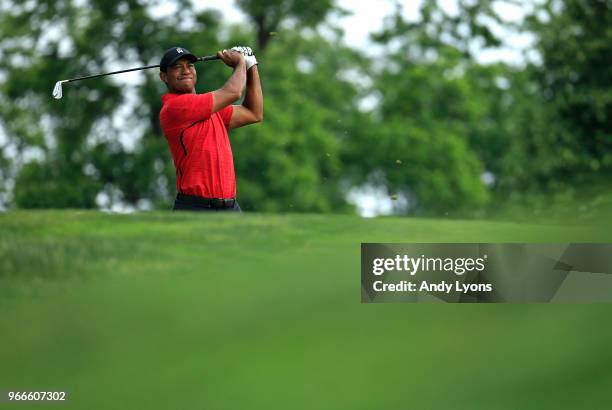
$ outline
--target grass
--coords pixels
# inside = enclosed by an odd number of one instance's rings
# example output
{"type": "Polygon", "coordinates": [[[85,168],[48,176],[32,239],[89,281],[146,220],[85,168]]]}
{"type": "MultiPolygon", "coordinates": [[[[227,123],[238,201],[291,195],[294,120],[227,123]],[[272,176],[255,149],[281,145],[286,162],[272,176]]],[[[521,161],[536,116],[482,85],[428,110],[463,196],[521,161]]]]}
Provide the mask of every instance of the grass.
{"type": "Polygon", "coordinates": [[[564,226],[504,222],[385,218],[366,220],[348,216],[290,215],[202,215],[159,213],[120,215],[75,211],[20,212],[0,214],[0,389],[68,390],[70,402],[57,408],[101,409],[116,408],[177,409],[369,409],[428,408],[476,409],[609,408],[612,360],[609,354],[612,331],[607,324],[612,308],[605,305],[360,305],[359,252],[361,242],[611,242],[612,231],[578,225],[564,226]]]}

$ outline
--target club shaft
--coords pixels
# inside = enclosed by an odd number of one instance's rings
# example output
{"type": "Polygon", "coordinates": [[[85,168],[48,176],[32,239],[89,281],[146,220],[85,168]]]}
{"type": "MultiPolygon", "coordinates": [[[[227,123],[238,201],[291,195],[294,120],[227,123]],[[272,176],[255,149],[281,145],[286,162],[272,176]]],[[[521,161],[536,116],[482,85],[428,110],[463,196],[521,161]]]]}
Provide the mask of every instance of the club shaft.
{"type": "MultiPolygon", "coordinates": [[[[94,75],[86,76],[79,77],[66,80],[68,82],[70,82],[94,78],[111,75],[129,72],[142,70],[161,67],[159,65],[151,65],[129,69],[122,70],[106,73],[94,75]]],[[[209,61],[219,59],[219,57],[215,55],[211,56],[198,57],[196,62],[203,61],[209,61]]]]}

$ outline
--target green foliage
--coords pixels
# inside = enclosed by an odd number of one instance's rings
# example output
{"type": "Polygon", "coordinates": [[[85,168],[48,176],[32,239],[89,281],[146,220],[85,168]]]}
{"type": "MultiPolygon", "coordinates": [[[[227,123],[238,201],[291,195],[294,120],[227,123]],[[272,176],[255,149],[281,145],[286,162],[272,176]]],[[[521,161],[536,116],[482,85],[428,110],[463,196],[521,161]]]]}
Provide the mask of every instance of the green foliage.
{"type": "MultiPolygon", "coordinates": [[[[448,173],[443,179],[450,184],[456,175],[462,175],[473,189],[468,195],[455,195],[456,204],[479,207],[486,203],[488,192],[476,189],[478,172],[487,171],[495,180],[490,192],[495,200],[490,204],[495,208],[505,202],[540,197],[539,202],[557,196],[574,198],[565,203],[574,203],[591,184],[605,190],[612,152],[610,117],[610,98],[612,94],[612,73],[608,67],[611,54],[610,19],[612,15],[609,2],[568,1],[548,2],[536,7],[526,26],[535,36],[537,48],[541,55],[541,63],[533,63],[524,68],[501,65],[481,65],[474,61],[469,46],[477,40],[490,47],[500,43],[482,23],[488,20],[504,23],[495,13],[491,1],[475,2],[459,2],[459,15],[448,16],[435,1],[425,2],[421,10],[422,18],[416,23],[404,21],[398,13],[374,39],[383,44],[393,44],[389,61],[374,83],[383,98],[379,112],[382,127],[394,118],[404,125],[402,133],[397,126],[397,135],[405,135],[415,124],[433,137],[453,135],[465,145],[465,160],[477,164],[471,173],[455,173],[450,160],[444,168],[448,173]]],[[[441,195],[423,207],[432,211],[447,191],[437,188],[441,195]]],[[[421,201],[428,196],[417,191],[413,180],[409,191],[421,201]]],[[[375,144],[371,141],[364,144],[366,152],[373,152],[375,144]]],[[[418,179],[426,178],[427,172],[419,172],[418,179]]],[[[381,155],[391,164],[389,153],[381,155]]],[[[383,167],[385,174],[392,172],[390,167],[383,167]]],[[[517,29],[508,23],[506,29],[517,29]]]]}
{"type": "Polygon", "coordinates": [[[468,149],[463,139],[444,129],[424,128],[416,121],[404,121],[394,119],[386,122],[379,130],[371,144],[370,155],[378,159],[374,169],[385,173],[382,181],[372,180],[371,183],[383,182],[390,193],[396,194],[400,192],[406,195],[411,201],[411,212],[454,215],[460,214],[468,208],[481,205],[486,202],[488,194],[480,180],[482,169],[480,162],[468,149]]]}
{"type": "Polygon", "coordinates": [[[481,174],[487,169],[474,147],[484,128],[478,125],[489,115],[489,107],[483,104],[491,88],[475,81],[475,77],[488,72],[471,61],[460,48],[442,41],[442,32],[434,30],[436,35],[431,36],[432,15],[441,13],[430,1],[423,5],[424,19],[418,23],[407,23],[398,15],[375,39],[382,43],[396,42],[396,51],[389,52],[386,64],[373,75],[374,90],[382,97],[373,115],[373,123],[367,133],[361,133],[351,145],[350,159],[365,158],[364,165],[352,173],[358,182],[385,186],[388,192],[394,196],[401,193],[408,198],[410,213],[460,214],[471,208],[479,208],[486,204],[489,198],[488,190],[481,180],[481,174]]]}
{"type": "Polygon", "coordinates": [[[533,75],[539,86],[539,101],[548,108],[550,120],[548,133],[542,133],[543,137],[548,137],[549,155],[554,158],[546,171],[549,177],[563,178],[568,184],[583,183],[593,178],[608,179],[612,174],[612,71],[609,66],[612,59],[612,4],[608,1],[567,0],[558,8],[550,1],[545,2],[538,14],[531,17],[528,21],[530,27],[539,34],[537,45],[542,57],[542,64],[533,67],[533,75]]]}
{"type": "MultiPolygon", "coordinates": [[[[179,14],[185,21],[192,20],[192,27],[175,26],[170,19],[156,20],[150,17],[148,8],[153,2],[91,0],[88,7],[78,7],[68,0],[50,2],[42,1],[34,8],[27,6],[13,7],[1,16],[2,50],[12,57],[1,62],[0,69],[8,74],[0,89],[2,100],[0,117],[10,139],[21,157],[29,148],[38,147],[43,153],[42,163],[23,168],[17,179],[19,184],[29,185],[16,187],[16,206],[25,207],[91,207],[98,192],[84,187],[78,195],[62,195],[65,190],[74,189],[74,185],[67,182],[88,168],[90,176],[81,175],[83,180],[97,182],[96,187],[112,186],[120,190],[125,203],[133,204],[144,198],[167,205],[172,196],[174,173],[166,166],[169,156],[159,126],[158,113],[161,106],[160,95],[165,91],[156,73],[146,73],[144,85],[137,91],[132,87],[122,87],[109,77],[66,85],[63,99],[58,102],[49,97],[55,80],[91,73],[111,71],[110,64],[118,59],[131,66],[155,64],[165,48],[178,43],[199,52],[206,44],[209,54],[221,47],[217,39],[219,15],[209,12],[193,14],[190,2],[180,1],[179,14]],[[128,93],[140,97],[128,129],[118,128],[111,119],[128,99],[128,93]],[[128,136],[140,139],[133,153],[127,150],[118,140],[128,136]],[[46,178],[32,178],[44,169],[56,189],[49,189],[46,178]],[[46,37],[43,29],[48,26],[57,32],[46,37]],[[23,33],[22,26],[34,28],[32,33],[23,33]],[[33,39],[37,39],[33,46],[22,47],[33,39]],[[143,129],[144,119],[144,131],[139,135],[134,130],[143,129]]],[[[212,69],[209,76],[219,78],[225,75],[218,67],[212,69]]]]}
{"type": "MultiPolygon", "coordinates": [[[[90,8],[77,9],[68,1],[55,4],[65,12],[59,15],[44,13],[45,5],[34,11],[16,10],[14,18],[29,22],[37,20],[66,24],[65,37],[72,40],[74,47],[66,56],[60,53],[60,39],[47,45],[45,53],[51,58],[42,58],[32,48],[28,57],[33,61],[26,69],[19,69],[9,62],[4,65],[9,75],[3,87],[3,95],[33,108],[24,112],[17,104],[6,104],[1,115],[9,133],[24,150],[38,145],[44,154],[42,168],[51,171],[54,164],[63,164],[62,169],[81,173],[88,168],[87,180],[97,181],[99,187],[108,193],[118,190],[123,203],[136,204],[142,199],[152,200],[155,205],[168,207],[174,192],[174,172],[158,119],[164,87],[154,72],[146,73],[141,87],[121,87],[108,78],[67,85],[61,102],[49,100],[49,92],[55,79],[66,78],[84,73],[110,71],[106,65],[115,58],[130,62],[130,66],[155,63],[166,46],[179,44],[194,51],[209,54],[228,45],[219,43],[220,17],[215,12],[203,12],[190,19],[193,25],[187,28],[151,18],[146,11],[149,3],[116,0],[112,1],[90,1],[90,8]],[[131,93],[140,98],[132,117],[122,130],[110,120],[131,93]],[[134,149],[128,149],[120,142],[128,129],[143,131],[134,149]],[[33,119],[46,116],[51,124],[43,125],[33,119]]],[[[263,125],[240,130],[233,136],[240,195],[245,208],[266,211],[290,210],[319,212],[343,209],[346,205],[338,186],[339,166],[337,114],[354,110],[345,102],[352,90],[349,84],[325,87],[325,83],[342,64],[341,59],[348,52],[340,53],[320,37],[295,49],[291,43],[302,43],[299,36],[282,34],[269,54],[259,53],[266,100],[266,120],[263,125]],[[299,73],[296,59],[315,54],[319,47],[327,49],[325,57],[319,59],[311,75],[299,73]],[[311,89],[329,90],[326,95],[317,95],[311,89]],[[329,57],[337,61],[331,66],[329,57]]],[[[51,191],[42,191],[43,180],[31,177],[31,169],[24,167],[18,179],[20,184],[17,205],[21,207],[78,207],[93,203],[98,192],[85,189],[80,195],[91,195],[84,202],[71,197],[56,198],[51,191]],[[38,192],[47,194],[44,199],[37,198],[38,192]]],[[[229,74],[229,69],[221,64],[210,63],[199,67],[198,92],[213,90],[221,86],[229,74]]],[[[326,14],[329,3],[308,6],[309,12],[302,15],[304,24],[313,25],[326,14]]],[[[297,15],[300,2],[296,2],[276,16],[277,21],[297,15]]],[[[231,35],[237,43],[249,42],[247,32],[235,32],[231,35]]],[[[186,17],[192,10],[188,1],[179,8],[186,17]]],[[[276,13],[270,5],[260,5],[265,12],[276,13]]],[[[57,178],[54,183],[61,185],[66,181],[57,178]]],[[[7,38],[16,31],[6,30],[7,38]]]]}
{"type": "MultiPolygon", "coordinates": [[[[473,58],[474,44],[493,48],[502,43],[492,25],[520,29],[497,16],[494,0],[458,1],[458,14],[448,14],[438,1],[424,1],[419,21],[405,21],[399,9],[372,38],[385,48],[385,55],[375,62],[342,45],[340,33],[325,18],[343,12],[332,0],[241,0],[236,4],[248,15],[251,25],[227,28],[218,11],[195,12],[191,0],[176,0],[176,18],[154,19],[149,11],[159,1],[113,0],[88,0],[85,7],[69,0],[0,4],[0,124],[8,140],[0,147],[1,201],[14,200],[6,205],[24,207],[94,207],[96,196],[105,191],[110,199],[132,206],[147,202],[168,210],[175,192],[175,173],[158,118],[164,88],[155,69],[142,74],[138,84],[126,85],[110,77],[65,85],[64,98],[58,102],[49,95],[55,81],[80,75],[109,71],[122,67],[156,64],[164,49],[176,43],[203,55],[236,44],[256,42],[265,100],[265,122],[231,132],[240,201],[246,210],[314,212],[347,211],[346,194],[355,186],[374,185],[387,191],[391,198],[406,197],[408,208],[395,207],[399,213],[467,215],[497,209],[502,203],[573,202],[592,186],[607,191],[612,170],[610,44],[610,2],[581,0],[547,1],[535,6],[522,29],[533,33],[539,58],[521,68],[500,64],[482,65],[473,58]],[[323,22],[337,36],[325,37],[316,30],[323,22]],[[364,109],[364,98],[378,102],[364,109]],[[483,175],[489,175],[489,185],[483,184],[483,175]],[[116,122],[120,113],[126,122],[116,122]]],[[[229,75],[229,69],[219,62],[198,65],[199,93],[220,88],[229,75]]],[[[599,194],[589,196],[598,203],[599,194]]]]}
{"type": "Polygon", "coordinates": [[[16,180],[14,193],[16,206],[26,208],[95,208],[95,197],[101,187],[99,182],[92,178],[87,176],[75,169],[58,164],[49,163],[30,162],[23,166],[16,180]]]}
{"type": "Polygon", "coordinates": [[[526,209],[564,208],[563,214],[581,217],[592,206],[599,209],[607,203],[599,199],[610,192],[609,178],[612,168],[612,134],[610,102],[612,98],[612,73],[608,67],[611,55],[612,34],[609,29],[612,12],[609,2],[567,0],[561,3],[545,2],[526,19],[526,25],[536,36],[536,47],[540,57],[521,70],[508,70],[506,76],[509,86],[499,99],[507,102],[499,107],[501,115],[498,129],[504,141],[496,172],[497,182],[495,189],[498,204],[513,203],[526,209]]]}
{"type": "Polygon", "coordinates": [[[334,5],[333,0],[237,0],[237,4],[250,19],[256,29],[257,47],[257,51],[263,52],[267,47],[269,42],[281,27],[281,24],[288,19],[293,19],[300,23],[300,25],[314,27],[325,19],[326,15],[333,10],[338,10],[334,5]]]}
{"type": "Polygon", "coordinates": [[[335,77],[347,61],[356,60],[357,56],[349,50],[334,46],[319,37],[298,41],[297,36],[288,34],[273,42],[261,60],[261,72],[265,106],[264,123],[255,127],[247,127],[236,131],[231,137],[234,149],[239,186],[245,207],[268,211],[311,211],[321,212],[344,209],[346,205],[338,188],[341,177],[340,141],[354,124],[349,123],[355,112],[356,91],[350,82],[335,78],[333,87],[328,86],[330,79],[335,77]]]}

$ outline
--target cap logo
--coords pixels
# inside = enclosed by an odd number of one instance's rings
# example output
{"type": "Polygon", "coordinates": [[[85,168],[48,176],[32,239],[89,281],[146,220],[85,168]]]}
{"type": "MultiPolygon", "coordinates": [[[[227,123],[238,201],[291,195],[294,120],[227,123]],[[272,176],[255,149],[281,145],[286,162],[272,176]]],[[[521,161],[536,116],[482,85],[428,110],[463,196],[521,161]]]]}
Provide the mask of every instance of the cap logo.
{"type": "Polygon", "coordinates": [[[184,52],[182,48],[178,48],[177,47],[176,52],[181,53],[183,53],[184,52]]]}

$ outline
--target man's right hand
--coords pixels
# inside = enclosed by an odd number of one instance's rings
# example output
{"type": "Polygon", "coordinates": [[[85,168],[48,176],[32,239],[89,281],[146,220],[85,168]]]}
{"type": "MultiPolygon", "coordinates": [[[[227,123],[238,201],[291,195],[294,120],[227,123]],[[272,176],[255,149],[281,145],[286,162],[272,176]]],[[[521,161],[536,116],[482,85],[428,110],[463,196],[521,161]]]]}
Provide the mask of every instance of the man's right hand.
{"type": "Polygon", "coordinates": [[[243,55],[237,51],[227,50],[217,51],[217,56],[228,66],[234,68],[241,64],[245,64],[245,60],[243,55]]]}

